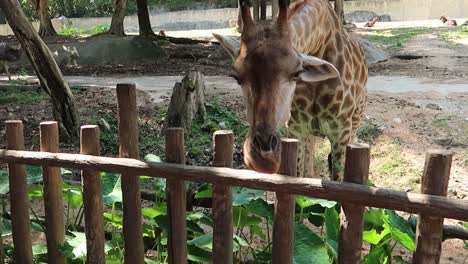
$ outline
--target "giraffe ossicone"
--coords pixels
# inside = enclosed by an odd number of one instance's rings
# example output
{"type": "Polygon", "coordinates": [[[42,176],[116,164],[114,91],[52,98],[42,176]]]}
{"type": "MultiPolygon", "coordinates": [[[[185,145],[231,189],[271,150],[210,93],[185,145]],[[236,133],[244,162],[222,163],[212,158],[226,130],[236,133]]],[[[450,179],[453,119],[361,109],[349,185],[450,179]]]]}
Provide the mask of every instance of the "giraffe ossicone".
{"type": "Polygon", "coordinates": [[[241,12],[244,26],[239,40],[231,36],[214,35],[233,58],[232,77],[236,79],[242,88],[246,104],[247,118],[250,128],[243,147],[245,164],[248,168],[267,173],[277,172],[279,168],[281,146],[279,129],[287,124],[289,135],[299,139],[298,173],[302,176],[313,176],[315,136],[325,136],[330,140],[331,146],[329,164],[333,179],[340,178],[346,145],[354,140],[365,110],[367,99],[367,67],[363,51],[359,45],[343,28],[327,0],[298,0],[288,8],[287,0],[279,0],[279,14],[277,19],[271,26],[263,27],[255,24],[250,13],[249,0],[241,0],[241,12]]]}

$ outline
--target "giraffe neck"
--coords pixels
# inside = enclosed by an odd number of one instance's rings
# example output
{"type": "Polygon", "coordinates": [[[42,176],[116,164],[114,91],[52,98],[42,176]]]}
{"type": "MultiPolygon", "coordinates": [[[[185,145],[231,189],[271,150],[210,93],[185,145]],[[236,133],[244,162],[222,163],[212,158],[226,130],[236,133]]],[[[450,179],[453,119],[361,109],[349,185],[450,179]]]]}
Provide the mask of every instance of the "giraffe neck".
{"type": "Polygon", "coordinates": [[[305,0],[303,1],[298,1],[291,7],[289,16],[291,39],[293,45],[298,52],[311,55],[319,56],[324,47],[327,47],[329,42],[334,40],[336,35],[335,32],[341,30],[339,26],[337,18],[328,2],[329,1],[317,0],[305,0]]]}

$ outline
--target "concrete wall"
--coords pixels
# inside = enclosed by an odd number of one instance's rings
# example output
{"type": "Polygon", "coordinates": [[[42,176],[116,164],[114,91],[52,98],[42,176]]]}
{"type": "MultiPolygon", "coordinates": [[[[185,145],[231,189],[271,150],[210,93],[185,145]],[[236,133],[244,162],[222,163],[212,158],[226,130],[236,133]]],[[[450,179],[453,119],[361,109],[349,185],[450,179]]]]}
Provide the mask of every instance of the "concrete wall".
{"type": "MultiPolygon", "coordinates": [[[[389,14],[393,21],[410,20],[438,19],[442,14],[452,18],[459,18],[468,17],[468,0],[357,0],[355,1],[345,1],[345,11],[350,12],[360,10],[365,10],[372,11],[378,14],[389,14]]],[[[227,8],[225,9],[192,10],[151,14],[150,20],[154,29],[176,30],[199,29],[210,29],[223,27],[227,27],[229,19],[237,19],[237,8],[227,8]]],[[[85,28],[91,29],[98,25],[111,23],[111,17],[100,17],[98,18],[70,18],[72,22],[72,27],[85,28]]],[[[125,19],[125,27],[128,32],[138,32],[138,21],[137,16],[127,16],[125,19]]],[[[0,35],[8,35],[13,34],[7,25],[0,25],[0,35]]],[[[55,22],[56,30],[60,30],[61,25],[55,22]]],[[[270,15],[270,6],[267,12],[270,15]]]]}

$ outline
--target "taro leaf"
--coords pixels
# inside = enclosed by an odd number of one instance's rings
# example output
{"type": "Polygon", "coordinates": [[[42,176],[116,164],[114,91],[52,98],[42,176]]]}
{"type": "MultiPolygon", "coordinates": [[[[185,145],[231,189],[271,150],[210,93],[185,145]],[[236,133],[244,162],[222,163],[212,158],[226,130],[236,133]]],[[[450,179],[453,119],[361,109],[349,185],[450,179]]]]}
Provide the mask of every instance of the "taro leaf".
{"type": "Polygon", "coordinates": [[[259,199],[252,200],[247,204],[243,206],[249,211],[249,212],[267,219],[272,223],[274,218],[274,209],[273,205],[268,204],[264,199],[258,198],[259,199]]]}
{"type": "Polygon", "coordinates": [[[249,214],[249,213],[245,208],[239,207],[234,207],[233,210],[233,222],[235,227],[248,227],[252,226],[257,225],[261,222],[262,218],[249,214]]]}
{"type": "Polygon", "coordinates": [[[380,232],[379,232],[375,229],[370,230],[372,231],[364,231],[363,234],[363,240],[369,243],[374,245],[378,245],[382,239],[391,233],[390,227],[389,229],[387,224],[384,225],[385,228],[380,232]]]}
{"type": "Polygon", "coordinates": [[[327,243],[331,246],[335,253],[339,252],[338,251],[339,232],[340,228],[340,218],[338,212],[334,209],[336,208],[327,208],[325,211],[324,215],[326,228],[326,239],[327,243]]]}
{"type": "Polygon", "coordinates": [[[306,226],[302,223],[296,222],[294,228],[294,241],[293,264],[317,264],[328,263],[329,258],[325,244],[323,240],[316,234],[306,226]]]}
{"type": "Polygon", "coordinates": [[[370,208],[365,210],[364,215],[364,230],[370,230],[374,229],[378,231],[376,232],[380,232],[383,230],[384,218],[384,213],[383,209],[370,209],[370,208]]]}
{"type": "Polygon", "coordinates": [[[9,179],[8,174],[6,170],[0,170],[0,195],[3,195],[8,193],[9,191],[9,179]]]}
{"type": "Polygon", "coordinates": [[[308,221],[314,225],[314,226],[319,227],[323,225],[324,223],[324,219],[323,214],[316,213],[312,212],[310,212],[307,219],[310,220],[308,221]]]}
{"type": "MultiPolygon", "coordinates": [[[[154,260],[148,259],[150,258],[145,258],[144,260],[145,264],[158,264],[161,263],[154,260]]],[[[110,264],[107,262],[106,260],[106,264],[110,264]]]]}
{"type": "Polygon", "coordinates": [[[117,174],[109,173],[101,173],[102,180],[102,184],[103,200],[104,205],[111,205],[117,203],[121,203],[123,199],[122,197],[121,180],[121,176],[117,174]]]}
{"type": "Polygon", "coordinates": [[[297,204],[303,209],[317,204],[321,206],[326,208],[330,208],[334,207],[337,203],[338,202],[332,201],[328,201],[328,200],[312,198],[304,196],[299,196],[299,195],[295,197],[296,201],[297,204]]]}
{"type": "Polygon", "coordinates": [[[39,185],[35,185],[37,186],[31,186],[28,190],[28,195],[30,200],[37,199],[45,197],[44,196],[43,186],[39,185]]]}
{"type": "Polygon", "coordinates": [[[123,227],[123,216],[119,214],[113,214],[106,212],[103,213],[103,214],[105,221],[109,223],[114,227],[118,229],[122,229],[123,227]]]}
{"type": "Polygon", "coordinates": [[[410,223],[401,217],[396,214],[395,211],[386,209],[384,210],[386,217],[384,218],[386,223],[391,230],[392,238],[396,240],[410,251],[414,252],[415,248],[415,235],[410,223]]]}
{"type": "Polygon", "coordinates": [[[86,240],[85,233],[79,232],[71,232],[74,236],[75,237],[70,238],[65,242],[66,248],[67,248],[71,249],[71,253],[72,253],[74,258],[82,258],[86,257],[86,251],[87,253],[86,246],[86,240]]]}
{"type": "Polygon", "coordinates": [[[154,218],[154,219],[158,226],[165,231],[169,231],[169,220],[168,215],[160,215],[154,218]]]}
{"type": "Polygon", "coordinates": [[[34,220],[35,221],[31,221],[31,225],[32,229],[38,232],[40,232],[45,233],[46,231],[46,230],[45,226],[40,223],[39,223],[34,220]]]}
{"type": "Polygon", "coordinates": [[[202,191],[197,192],[194,197],[196,199],[198,199],[211,198],[213,194],[213,190],[210,188],[207,189],[202,191]]]}
{"type": "Polygon", "coordinates": [[[154,208],[143,208],[142,210],[142,214],[144,218],[148,219],[152,219],[160,215],[166,215],[167,213],[167,208],[165,203],[161,204],[158,207],[154,208]]]}
{"type": "Polygon", "coordinates": [[[373,249],[366,255],[361,263],[362,264],[378,264],[382,263],[382,264],[386,263],[390,263],[391,257],[390,255],[389,257],[386,251],[383,247],[377,247],[373,249]]]}
{"type": "Polygon", "coordinates": [[[257,235],[259,237],[264,240],[267,238],[265,233],[264,233],[262,228],[260,226],[256,225],[251,227],[250,228],[250,233],[253,235],[257,235]]]}
{"type": "Polygon", "coordinates": [[[265,191],[261,190],[257,190],[241,187],[235,187],[232,189],[233,197],[233,206],[239,206],[247,204],[251,201],[259,198],[263,196],[265,192],[265,191]]]}
{"type": "Polygon", "coordinates": [[[196,246],[205,250],[212,251],[213,235],[214,234],[205,234],[207,235],[203,235],[196,238],[187,242],[188,245],[192,245],[196,246]]]}
{"type": "Polygon", "coordinates": [[[32,246],[32,250],[33,256],[37,256],[47,254],[47,247],[48,246],[44,245],[38,244],[40,245],[34,245],[32,246]]]}
{"type": "Polygon", "coordinates": [[[67,202],[69,206],[75,209],[76,209],[80,208],[83,202],[82,192],[74,189],[62,189],[63,193],[63,197],[66,202],[67,202]]]}
{"type": "Polygon", "coordinates": [[[212,256],[211,252],[205,250],[196,246],[192,245],[189,245],[187,246],[188,250],[188,256],[187,258],[191,261],[200,263],[206,263],[211,261],[212,257],[212,256]]]}
{"type": "Polygon", "coordinates": [[[2,227],[1,225],[2,231],[2,237],[8,236],[12,235],[12,230],[11,221],[7,219],[2,219],[2,227]]]}
{"type": "Polygon", "coordinates": [[[159,156],[152,154],[147,154],[144,158],[145,161],[154,162],[161,162],[161,158],[159,156]]]}

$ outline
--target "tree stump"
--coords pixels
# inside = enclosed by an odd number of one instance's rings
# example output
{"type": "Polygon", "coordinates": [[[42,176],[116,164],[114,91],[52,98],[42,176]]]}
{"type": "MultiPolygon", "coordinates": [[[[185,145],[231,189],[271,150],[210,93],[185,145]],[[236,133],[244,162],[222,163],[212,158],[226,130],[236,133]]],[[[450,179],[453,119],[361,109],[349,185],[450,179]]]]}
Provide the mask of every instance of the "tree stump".
{"type": "Polygon", "coordinates": [[[198,71],[192,71],[183,78],[181,82],[177,82],[174,87],[166,117],[166,127],[183,127],[186,132],[190,131],[193,119],[198,115],[204,117],[205,111],[204,100],[205,88],[204,77],[202,73],[198,71]]]}

